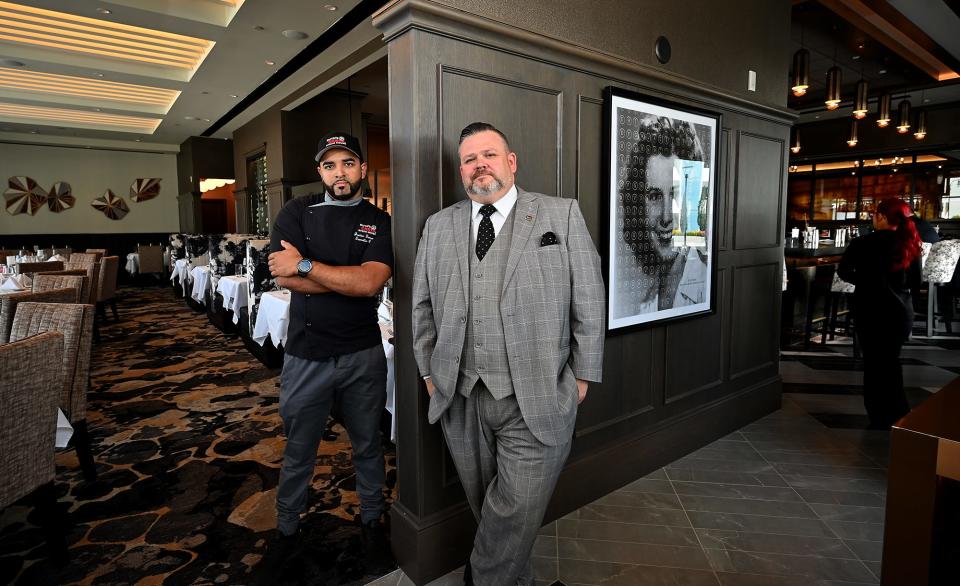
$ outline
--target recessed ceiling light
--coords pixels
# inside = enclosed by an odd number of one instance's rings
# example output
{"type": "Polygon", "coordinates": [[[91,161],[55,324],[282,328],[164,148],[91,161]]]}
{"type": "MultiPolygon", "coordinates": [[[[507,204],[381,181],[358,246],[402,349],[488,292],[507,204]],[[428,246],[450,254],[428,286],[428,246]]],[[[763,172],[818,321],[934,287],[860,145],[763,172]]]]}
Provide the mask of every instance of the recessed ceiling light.
{"type": "Polygon", "coordinates": [[[98,7],[95,11],[101,14],[107,15],[112,13],[112,11],[108,9],[102,7],[98,7]]]}
{"type": "Polygon", "coordinates": [[[26,65],[23,62],[11,59],[4,59],[0,61],[0,65],[7,67],[23,67],[26,65]]]}
{"type": "Polygon", "coordinates": [[[882,75],[888,72],[887,71],[886,69],[881,69],[877,72],[881,75],[882,75]]]}
{"type": "Polygon", "coordinates": [[[212,120],[204,118],[201,120],[205,122],[209,122],[212,120]]]}
{"type": "Polygon", "coordinates": [[[306,39],[309,35],[305,32],[289,29],[285,30],[280,33],[285,37],[289,39],[295,40],[299,40],[306,39]]]}
{"type": "Polygon", "coordinates": [[[102,111],[101,108],[95,108],[95,111],[100,112],[102,111]]]}
{"type": "Polygon", "coordinates": [[[819,119],[820,117],[820,115],[815,115],[815,119],[819,119]]]}
{"type": "Polygon", "coordinates": [[[328,5],[324,5],[324,9],[328,10],[329,11],[335,11],[337,10],[337,6],[330,4],[326,4],[328,5]]]}
{"type": "Polygon", "coordinates": [[[104,75],[103,73],[96,72],[98,73],[94,73],[94,76],[101,78],[105,76],[104,75]]]}
{"type": "Polygon", "coordinates": [[[855,60],[859,60],[860,58],[860,56],[859,55],[856,55],[852,56],[852,59],[855,60]]]}
{"type": "Polygon", "coordinates": [[[930,101],[930,99],[928,98],[924,98],[923,102],[925,103],[929,103],[930,101]]]}
{"type": "Polygon", "coordinates": [[[30,133],[32,134],[36,134],[39,132],[36,130],[30,130],[30,133]]]}
{"type": "Polygon", "coordinates": [[[230,97],[233,98],[238,98],[238,95],[232,94],[230,94],[230,97]]]}
{"type": "Polygon", "coordinates": [[[275,65],[275,61],[271,60],[265,60],[265,64],[269,66],[273,66],[275,65]]]}
{"type": "Polygon", "coordinates": [[[187,120],[193,120],[196,118],[192,116],[184,116],[184,119],[187,120]]]}

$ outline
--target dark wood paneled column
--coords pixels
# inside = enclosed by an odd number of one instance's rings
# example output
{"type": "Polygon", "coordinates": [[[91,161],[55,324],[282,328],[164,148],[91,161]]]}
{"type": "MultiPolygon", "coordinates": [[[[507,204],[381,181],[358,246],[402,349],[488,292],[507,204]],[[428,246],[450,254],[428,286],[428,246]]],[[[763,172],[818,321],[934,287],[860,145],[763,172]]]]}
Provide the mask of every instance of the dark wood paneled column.
{"type": "MultiPolygon", "coordinates": [[[[512,10],[504,0],[469,4],[473,13],[430,0],[397,0],[373,18],[389,46],[389,68],[391,169],[394,195],[395,305],[399,493],[392,512],[394,549],[403,570],[416,584],[424,583],[466,562],[475,527],[438,427],[426,423],[428,400],[413,357],[410,294],[414,261],[423,223],[430,214],[464,197],[457,168],[457,140],[462,127],[473,121],[487,121],[504,130],[519,158],[518,185],[528,190],[578,200],[595,243],[604,241],[601,145],[603,90],[610,85],[719,112],[722,116],[717,195],[717,310],[714,315],[607,337],[603,384],[593,385],[579,415],[573,449],[548,513],[548,521],[581,506],[779,407],[778,336],[787,143],[792,117],[782,109],[759,104],[662,69],[617,58],[602,49],[605,38],[598,33],[596,50],[573,45],[495,20],[512,10]]],[[[703,47],[703,38],[679,26],[673,51],[703,47]]],[[[765,47],[766,38],[737,44],[740,48],[765,47]]],[[[781,2],[785,29],[789,23],[789,2],[781,2]]],[[[549,9],[547,0],[531,0],[540,11],[549,9]]]]}

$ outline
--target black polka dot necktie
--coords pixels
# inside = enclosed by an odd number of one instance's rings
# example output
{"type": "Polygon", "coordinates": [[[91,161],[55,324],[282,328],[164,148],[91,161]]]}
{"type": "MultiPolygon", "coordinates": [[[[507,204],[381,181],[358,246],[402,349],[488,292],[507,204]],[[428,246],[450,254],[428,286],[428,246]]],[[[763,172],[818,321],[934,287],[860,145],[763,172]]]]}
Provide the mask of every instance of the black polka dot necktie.
{"type": "Polygon", "coordinates": [[[497,210],[493,205],[487,204],[480,207],[480,212],[483,217],[480,223],[476,243],[476,253],[478,260],[482,261],[485,255],[494,242],[495,236],[494,228],[490,216],[497,210]]]}

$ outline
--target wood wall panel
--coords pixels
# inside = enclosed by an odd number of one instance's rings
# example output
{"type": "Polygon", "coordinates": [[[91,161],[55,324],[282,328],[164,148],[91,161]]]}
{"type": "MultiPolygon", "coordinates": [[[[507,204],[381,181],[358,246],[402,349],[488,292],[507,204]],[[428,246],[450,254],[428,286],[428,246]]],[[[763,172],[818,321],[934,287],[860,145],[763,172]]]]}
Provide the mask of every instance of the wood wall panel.
{"type": "Polygon", "coordinates": [[[779,262],[775,263],[736,267],[734,271],[731,316],[734,325],[730,345],[730,379],[736,379],[766,367],[776,369],[778,353],[777,334],[779,323],[779,302],[774,296],[774,292],[779,292],[782,276],[782,269],[779,262]]]}
{"type": "Polygon", "coordinates": [[[783,139],[744,133],[740,133],[737,140],[736,160],[735,245],[737,249],[761,248],[777,246],[781,240],[781,228],[784,156],[785,146],[783,139]]]}
{"type": "Polygon", "coordinates": [[[562,119],[562,93],[560,89],[544,87],[500,77],[483,72],[442,65],[440,73],[440,130],[442,139],[441,180],[440,188],[447,206],[463,198],[464,194],[458,171],[457,149],[460,131],[468,124],[478,121],[491,123],[506,134],[512,149],[518,153],[517,185],[528,191],[557,196],[561,191],[560,142],[562,119]]]}
{"type": "Polygon", "coordinates": [[[726,312],[722,310],[727,297],[725,284],[727,270],[718,270],[716,279],[717,301],[718,311],[712,315],[692,320],[682,321],[666,329],[666,339],[664,377],[664,403],[670,403],[703,392],[714,389],[724,382],[723,364],[727,343],[723,336],[723,323],[726,312]]]}

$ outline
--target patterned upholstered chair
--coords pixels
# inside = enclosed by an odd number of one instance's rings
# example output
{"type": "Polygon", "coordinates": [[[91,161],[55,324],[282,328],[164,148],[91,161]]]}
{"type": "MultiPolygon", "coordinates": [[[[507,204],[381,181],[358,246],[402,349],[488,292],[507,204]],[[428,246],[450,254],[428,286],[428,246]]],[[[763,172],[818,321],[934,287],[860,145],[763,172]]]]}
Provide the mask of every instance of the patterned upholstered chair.
{"type": "Polygon", "coordinates": [[[221,331],[225,333],[235,333],[236,327],[228,311],[224,309],[222,297],[216,292],[219,281],[222,277],[236,275],[236,265],[245,263],[246,247],[246,242],[256,237],[252,235],[238,234],[225,234],[221,235],[210,235],[208,239],[209,260],[208,264],[211,284],[208,294],[208,301],[205,305],[210,322],[221,331]]]}
{"type": "Polygon", "coordinates": [[[43,332],[54,331],[62,333],[64,337],[64,348],[62,359],[63,384],[61,390],[59,404],[74,428],[74,444],[85,479],[92,482],[96,479],[96,470],[92,455],[86,419],[86,403],[89,381],[94,313],[94,306],[86,304],[68,304],[23,302],[18,304],[11,329],[10,341],[15,342],[43,332]]]}
{"type": "Polygon", "coordinates": [[[97,311],[102,319],[106,319],[106,314],[105,307],[109,302],[115,321],[119,321],[115,297],[119,265],[119,256],[106,256],[101,261],[101,266],[96,303],[97,311]]]}
{"type": "Polygon", "coordinates": [[[208,265],[209,259],[209,235],[184,235],[185,241],[186,258],[190,261],[191,269],[198,266],[208,265]]]}
{"type": "Polygon", "coordinates": [[[238,327],[242,342],[249,352],[269,368],[278,368],[282,365],[283,357],[283,350],[275,347],[270,339],[262,346],[252,339],[252,334],[256,320],[260,299],[265,292],[274,290],[276,286],[275,281],[270,275],[267,263],[269,254],[270,241],[266,239],[256,239],[247,241],[244,272],[249,277],[248,284],[248,306],[240,309],[238,327]]]}
{"type": "Polygon", "coordinates": [[[186,292],[185,284],[181,282],[181,277],[175,269],[177,261],[186,258],[186,240],[184,234],[177,233],[169,234],[170,264],[170,280],[176,297],[182,297],[186,292]]]}
{"type": "Polygon", "coordinates": [[[0,511],[30,493],[36,496],[38,517],[44,532],[51,559],[59,563],[65,562],[67,554],[64,531],[57,522],[57,494],[54,486],[55,470],[55,439],[59,390],[63,385],[63,370],[51,358],[64,354],[64,336],[57,332],[46,332],[0,346],[0,364],[16,365],[16,367],[0,369],[0,439],[4,455],[0,460],[0,511]]]}
{"type": "Polygon", "coordinates": [[[78,296],[78,289],[69,287],[60,287],[41,291],[24,291],[0,296],[0,346],[9,342],[12,325],[18,304],[22,302],[67,303],[76,303],[78,296]]]}

